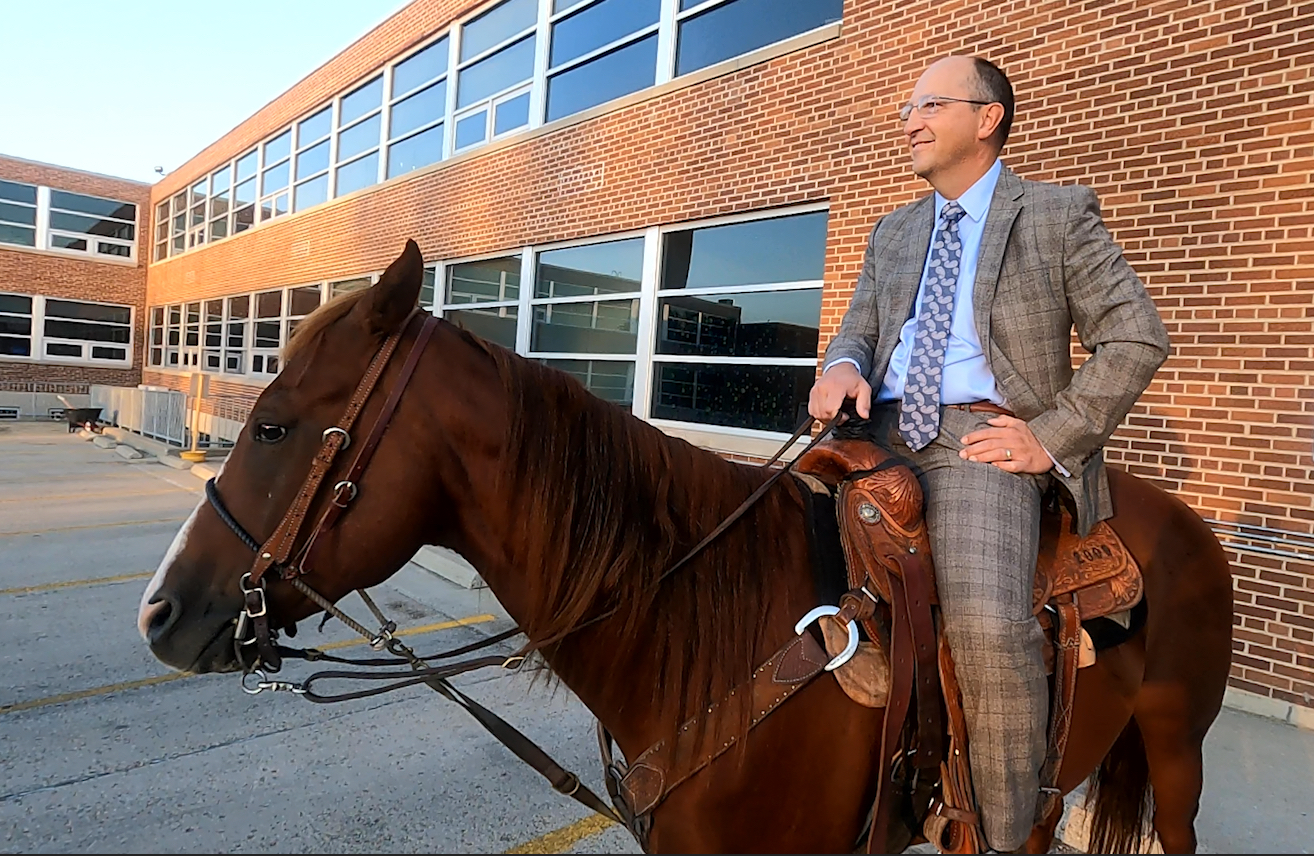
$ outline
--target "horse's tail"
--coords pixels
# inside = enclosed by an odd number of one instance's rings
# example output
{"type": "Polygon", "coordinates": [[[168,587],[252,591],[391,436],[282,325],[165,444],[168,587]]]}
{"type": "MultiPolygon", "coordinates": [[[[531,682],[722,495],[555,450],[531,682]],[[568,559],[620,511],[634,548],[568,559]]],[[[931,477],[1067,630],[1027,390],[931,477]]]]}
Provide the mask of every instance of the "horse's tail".
{"type": "Polygon", "coordinates": [[[1150,833],[1150,821],[1153,811],[1153,796],[1149,784],[1149,768],[1143,739],[1136,720],[1131,718],[1088,783],[1086,803],[1091,816],[1086,853],[1139,853],[1150,833]]]}

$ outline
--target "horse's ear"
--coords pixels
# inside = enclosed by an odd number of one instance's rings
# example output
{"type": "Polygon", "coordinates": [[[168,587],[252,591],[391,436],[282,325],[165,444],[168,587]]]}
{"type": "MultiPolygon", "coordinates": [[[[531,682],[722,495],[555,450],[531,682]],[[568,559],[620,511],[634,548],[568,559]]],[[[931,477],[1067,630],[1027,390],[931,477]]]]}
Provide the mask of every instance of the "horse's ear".
{"type": "Polygon", "coordinates": [[[372,332],[387,335],[395,331],[417,305],[424,275],[422,254],[416,242],[409,238],[400,256],[387,268],[378,281],[352,311],[372,332]]]}

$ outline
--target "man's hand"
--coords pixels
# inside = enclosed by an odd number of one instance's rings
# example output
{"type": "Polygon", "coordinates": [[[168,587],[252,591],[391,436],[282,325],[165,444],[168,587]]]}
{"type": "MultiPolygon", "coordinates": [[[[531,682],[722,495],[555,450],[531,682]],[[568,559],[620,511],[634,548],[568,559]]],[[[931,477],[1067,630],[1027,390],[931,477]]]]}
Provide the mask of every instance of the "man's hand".
{"type": "Polygon", "coordinates": [[[830,367],[814,385],[810,393],[809,414],[824,423],[834,418],[847,397],[854,399],[857,414],[864,419],[870,418],[872,388],[852,363],[843,362],[830,367]]]}
{"type": "Polygon", "coordinates": [[[992,427],[969,432],[961,438],[965,448],[959,452],[961,458],[975,462],[989,463],[1008,472],[1019,474],[1038,474],[1047,472],[1053,468],[1053,461],[1041,443],[1035,438],[1026,421],[1011,416],[999,415],[987,420],[992,427]]]}

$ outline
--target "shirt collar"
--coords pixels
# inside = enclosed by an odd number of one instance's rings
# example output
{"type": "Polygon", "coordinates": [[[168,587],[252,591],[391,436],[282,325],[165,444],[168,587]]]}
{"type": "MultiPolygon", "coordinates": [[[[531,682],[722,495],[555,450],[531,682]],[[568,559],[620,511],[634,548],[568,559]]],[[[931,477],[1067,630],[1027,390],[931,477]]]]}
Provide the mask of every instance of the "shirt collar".
{"type": "MultiPolygon", "coordinates": [[[[967,215],[975,222],[980,223],[987,213],[999,178],[1002,171],[1002,161],[997,159],[989,170],[957,200],[967,215]]],[[[935,195],[935,216],[938,220],[940,213],[948,200],[937,191],[935,195]]]]}

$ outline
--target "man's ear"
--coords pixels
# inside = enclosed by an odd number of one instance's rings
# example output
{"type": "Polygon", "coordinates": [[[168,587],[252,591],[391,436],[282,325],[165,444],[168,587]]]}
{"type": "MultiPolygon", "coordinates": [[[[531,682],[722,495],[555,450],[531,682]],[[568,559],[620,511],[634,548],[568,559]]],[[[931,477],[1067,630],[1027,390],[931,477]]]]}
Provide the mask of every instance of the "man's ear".
{"type": "Polygon", "coordinates": [[[400,256],[387,268],[378,281],[352,310],[352,315],[371,332],[387,336],[396,331],[417,305],[423,280],[424,267],[422,254],[416,242],[409,238],[400,256]]]}

